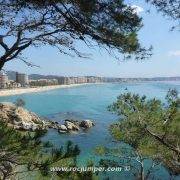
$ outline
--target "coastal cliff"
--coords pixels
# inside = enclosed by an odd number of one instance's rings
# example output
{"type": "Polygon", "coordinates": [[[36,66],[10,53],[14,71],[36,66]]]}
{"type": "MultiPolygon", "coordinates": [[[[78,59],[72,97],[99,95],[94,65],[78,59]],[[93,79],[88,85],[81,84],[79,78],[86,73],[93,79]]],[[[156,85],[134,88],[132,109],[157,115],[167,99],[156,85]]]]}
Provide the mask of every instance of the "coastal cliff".
{"type": "Polygon", "coordinates": [[[18,107],[11,103],[0,103],[0,120],[8,124],[8,126],[10,126],[14,128],[14,129],[23,130],[29,130],[34,131],[38,129],[44,129],[46,128],[48,124],[38,116],[34,113],[30,112],[27,110],[21,107],[18,107]]]}
{"type": "Polygon", "coordinates": [[[91,120],[84,120],[80,122],[79,122],[75,120],[65,120],[64,124],[59,124],[58,122],[48,121],[50,120],[45,120],[40,117],[34,113],[29,111],[22,107],[19,107],[11,103],[0,103],[0,121],[2,121],[8,124],[8,126],[12,127],[17,130],[31,131],[48,129],[50,128],[58,130],[59,133],[67,133],[73,131],[78,131],[81,129],[86,129],[90,128],[95,125],[94,124],[91,120]]]}

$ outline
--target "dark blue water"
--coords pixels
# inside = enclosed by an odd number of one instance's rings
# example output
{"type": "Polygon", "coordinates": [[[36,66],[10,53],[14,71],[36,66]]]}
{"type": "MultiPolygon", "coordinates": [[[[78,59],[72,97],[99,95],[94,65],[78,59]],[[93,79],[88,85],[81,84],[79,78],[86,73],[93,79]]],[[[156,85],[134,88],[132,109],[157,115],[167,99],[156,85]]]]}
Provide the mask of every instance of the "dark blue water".
{"type": "Polygon", "coordinates": [[[155,97],[159,99],[163,100],[169,88],[173,88],[177,89],[180,93],[180,82],[145,82],[143,83],[133,83],[111,84],[92,84],[69,88],[52,90],[47,92],[35,93],[27,94],[5,97],[0,97],[0,101],[13,102],[18,98],[23,98],[26,103],[26,108],[40,115],[56,121],[60,122],[67,118],[84,119],[91,119],[95,122],[96,126],[86,132],[82,132],[75,134],[59,134],[53,130],[49,131],[48,135],[46,136],[46,140],[52,141],[56,146],[60,146],[64,144],[67,140],[71,140],[76,144],[78,144],[81,150],[81,154],[79,159],[79,163],[83,163],[90,159],[93,160],[97,160],[97,157],[95,157],[93,152],[95,147],[100,145],[113,146],[112,138],[109,134],[108,129],[109,125],[117,120],[116,116],[107,111],[107,106],[111,104],[115,101],[117,96],[124,92],[128,92],[137,93],[141,95],[145,95],[149,98],[155,97]]]}

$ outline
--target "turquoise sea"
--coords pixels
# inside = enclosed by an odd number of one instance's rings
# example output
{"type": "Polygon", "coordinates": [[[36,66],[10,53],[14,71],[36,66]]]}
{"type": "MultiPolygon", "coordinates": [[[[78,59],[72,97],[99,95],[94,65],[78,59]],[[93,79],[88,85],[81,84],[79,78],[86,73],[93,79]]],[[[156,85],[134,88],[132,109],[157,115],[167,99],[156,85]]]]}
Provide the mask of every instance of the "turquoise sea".
{"type": "MultiPolygon", "coordinates": [[[[109,125],[117,120],[116,116],[107,111],[107,106],[111,104],[115,101],[117,96],[125,92],[130,92],[137,93],[141,95],[145,95],[149,98],[157,98],[163,100],[169,88],[173,88],[177,89],[180,93],[180,82],[176,81],[177,82],[170,82],[151,82],[129,83],[119,83],[95,84],[91,84],[75,87],[63,89],[58,89],[45,92],[35,93],[4,97],[0,97],[0,102],[6,101],[14,102],[18,98],[23,98],[26,103],[26,108],[36,113],[41,116],[46,117],[52,120],[60,122],[67,118],[82,119],[92,119],[96,125],[91,129],[86,132],[82,132],[75,134],[58,134],[55,130],[50,130],[45,138],[45,139],[53,142],[56,146],[60,146],[64,144],[67,140],[71,140],[76,144],[78,144],[81,150],[81,154],[79,158],[79,163],[83,164],[88,160],[97,160],[93,152],[95,147],[100,145],[113,146],[114,144],[108,130],[109,125]]],[[[161,176],[163,180],[168,179],[166,172],[162,171],[161,176]]],[[[111,176],[113,180],[119,179],[119,178],[111,176]]]]}

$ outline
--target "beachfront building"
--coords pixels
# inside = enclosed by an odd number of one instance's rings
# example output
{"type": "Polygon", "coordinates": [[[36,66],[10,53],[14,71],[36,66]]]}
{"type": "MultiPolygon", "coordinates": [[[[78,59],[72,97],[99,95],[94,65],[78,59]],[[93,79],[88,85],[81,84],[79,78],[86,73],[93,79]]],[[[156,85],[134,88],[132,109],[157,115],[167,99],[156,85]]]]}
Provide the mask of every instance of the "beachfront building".
{"type": "Polygon", "coordinates": [[[71,77],[64,77],[64,83],[65,85],[69,85],[73,83],[73,82],[71,77]]]}
{"type": "Polygon", "coordinates": [[[87,77],[85,77],[81,76],[83,77],[78,77],[78,81],[77,79],[78,83],[78,84],[85,83],[87,83],[87,77]]]}
{"type": "Polygon", "coordinates": [[[21,86],[21,84],[16,82],[13,80],[9,80],[8,87],[9,89],[20,88],[21,86]]]}
{"type": "Polygon", "coordinates": [[[3,89],[8,87],[8,83],[9,83],[8,77],[4,72],[0,72],[0,89],[3,89]]]}
{"type": "Polygon", "coordinates": [[[63,85],[64,83],[64,77],[58,77],[57,81],[58,79],[58,84],[63,85]]]}
{"type": "Polygon", "coordinates": [[[89,76],[82,76],[78,77],[59,77],[58,79],[58,83],[62,85],[65,84],[65,85],[74,84],[90,83],[98,83],[103,81],[103,78],[99,77],[89,76]]]}
{"type": "Polygon", "coordinates": [[[45,86],[58,85],[58,80],[56,79],[40,79],[36,80],[29,80],[29,83],[31,87],[35,86],[33,87],[40,86],[45,86]]]}
{"type": "Polygon", "coordinates": [[[21,84],[22,87],[25,87],[29,85],[29,81],[28,76],[27,74],[18,73],[17,71],[16,76],[16,82],[20,84],[21,84]]]}

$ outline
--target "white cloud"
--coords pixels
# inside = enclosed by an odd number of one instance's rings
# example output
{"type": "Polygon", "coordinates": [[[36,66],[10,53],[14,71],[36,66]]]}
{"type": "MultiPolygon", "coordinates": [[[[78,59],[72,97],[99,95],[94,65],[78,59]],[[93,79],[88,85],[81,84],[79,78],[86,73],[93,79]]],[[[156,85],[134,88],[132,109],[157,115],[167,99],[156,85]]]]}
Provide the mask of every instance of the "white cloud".
{"type": "Polygon", "coordinates": [[[171,51],[167,54],[170,56],[179,56],[180,58],[180,50],[175,50],[177,51],[171,51]]]}
{"type": "Polygon", "coordinates": [[[144,11],[145,10],[141,7],[136,5],[131,5],[131,8],[133,8],[133,12],[139,15],[140,13],[144,11]]]}

